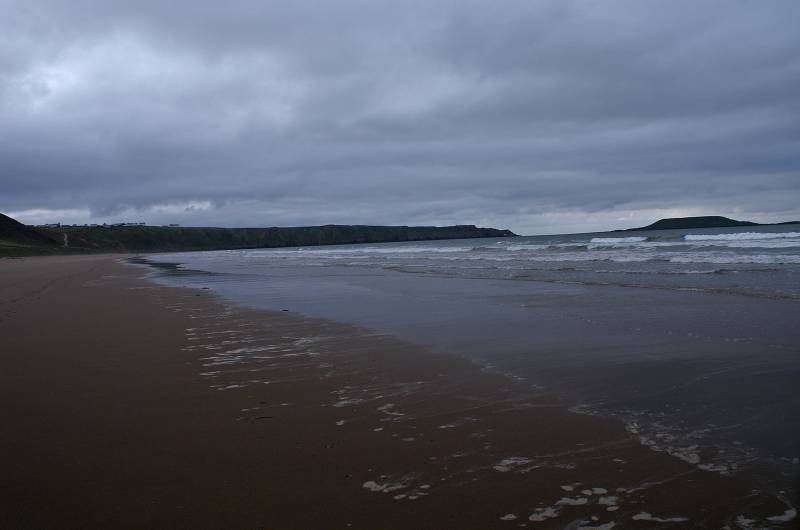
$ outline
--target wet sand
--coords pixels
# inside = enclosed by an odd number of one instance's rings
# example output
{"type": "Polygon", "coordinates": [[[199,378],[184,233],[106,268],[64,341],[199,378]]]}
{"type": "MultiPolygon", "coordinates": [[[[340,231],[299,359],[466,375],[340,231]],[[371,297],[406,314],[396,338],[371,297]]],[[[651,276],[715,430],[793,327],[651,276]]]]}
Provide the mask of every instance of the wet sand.
{"type": "Polygon", "coordinates": [[[762,518],[782,514],[788,506],[753,494],[744,475],[721,476],[644,447],[616,421],[570,413],[556,395],[532,395],[523,385],[458,358],[433,354],[385,335],[291,313],[235,308],[205,291],[158,286],[142,278],[145,269],[119,263],[116,256],[0,260],[0,410],[5,423],[0,436],[0,528],[517,528],[590,527],[653,528],[661,526],[719,528],[741,516],[776,526],[762,518]]]}

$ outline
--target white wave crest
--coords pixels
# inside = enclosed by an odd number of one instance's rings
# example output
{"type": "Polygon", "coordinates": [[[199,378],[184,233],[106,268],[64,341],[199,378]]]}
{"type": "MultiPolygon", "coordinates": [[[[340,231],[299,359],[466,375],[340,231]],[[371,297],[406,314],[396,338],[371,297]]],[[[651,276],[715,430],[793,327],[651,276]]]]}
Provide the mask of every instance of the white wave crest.
{"type": "Polygon", "coordinates": [[[778,233],[766,232],[762,233],[754,232],[744,232],[740,233],[708,234],[684,235],[685,241],[730,241],[753,240],[776,239],[800,238],[800,232],[786,232],[778,233]]]}
{"type": "Polygon", "coordinates": [[[792,264],[800,264],[800,256],[783,254],[779,255],[756,254],[752,255],[720,254],[711,253],[707,254],[698,253],[693,255],[682,255],[669,258],[669,261],[673,263],[702,263],[725,264],[758,264],[769,265],[792,264]]]}
{"type": "Polygon", "coordinates": [[[597,244],[610,244],[629,243],[645,242],[648,239],[645,237],[633,237],[611,238],[596,237],[591,239],[590,243],[597,244]]]}
{"type": "Polygon", "coordinates": [[[390,255],[397,254],[455,253],[472,251],[475,247],[453,246],[435,246],[431,245],[423,246],[387,246],[380,246],[342,247],[338,246],[324,247],[299,247],[295,249],[261,249],[252,252],[259,252],[261,256],[265,250],[268,254],[274,256],[293,256],[304,255],[339,256],[367,254],[386,254],[390,255]]]}

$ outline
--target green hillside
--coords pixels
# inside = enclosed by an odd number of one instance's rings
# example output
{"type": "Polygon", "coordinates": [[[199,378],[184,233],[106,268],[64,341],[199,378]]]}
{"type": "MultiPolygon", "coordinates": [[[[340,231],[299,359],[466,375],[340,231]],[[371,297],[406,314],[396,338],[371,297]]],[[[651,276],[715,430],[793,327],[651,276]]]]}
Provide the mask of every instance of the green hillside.
{"type": "Polygon", "coordinates": [[[61,245],[49,235],[44,234],[36,229],[27,226],[17,221],[10,217],[0,214],[0,256],[17,256],[56,253],[61,252],[61,245]]]}
{"type": "Polygon", "coordinates": [[[21,255],[60,252],[68,253],[81,252],[150,252],[262,248],[335,244],[369,243],[515,236],[511,231],[463,225],[435,227],[346,225],[332,225],[305,227],[238,228],[137,226],[92,226],[28,227],[0,214],[7,224],[16,228],[5,236],[0,231],[0,240],[8,241],[1,255],[21,255]],[[62,246],[66,235],[67,247],[62,246]]]}

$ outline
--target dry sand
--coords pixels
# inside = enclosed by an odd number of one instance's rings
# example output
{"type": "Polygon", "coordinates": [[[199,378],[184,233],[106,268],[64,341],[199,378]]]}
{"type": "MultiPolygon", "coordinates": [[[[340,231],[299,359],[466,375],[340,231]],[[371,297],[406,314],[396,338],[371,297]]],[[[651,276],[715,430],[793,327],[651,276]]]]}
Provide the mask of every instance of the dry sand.
{"type": "Polygon", "coordinates": [[[0,409],[4,423],[0,439],[0,528],[512,528],[591,527],[616,522],[618,528],[721,527],[732,514],[748,512],[749,492],[743,479],[703,471],[670,456],[648,450],[616,422],[569,412],[556,396],[532,395],[522,384],[454,357],[435,355],[393,339],[341,324],[289,314],[232,307],[207,292],[163,287],[142,279],[145,269],[120,263],[117,256],[0,259],[0,409]]]}

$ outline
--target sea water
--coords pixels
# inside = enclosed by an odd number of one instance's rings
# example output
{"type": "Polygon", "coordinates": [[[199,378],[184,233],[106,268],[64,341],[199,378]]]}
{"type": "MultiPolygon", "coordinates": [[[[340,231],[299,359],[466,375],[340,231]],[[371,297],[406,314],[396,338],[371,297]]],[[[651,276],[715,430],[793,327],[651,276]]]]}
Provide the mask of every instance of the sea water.
{"type": "Polygon", "coordinates": [[[394,334],[437,351],[469,357],[488,370],[500,371],[538,391],[557,392],[578,413],[617,417],[641,443],[710,472],[731,474],[756,467],[764,471],[764,488],[792,488],[800,466],[800,394],[796,393],[800,361],[800,225],[588,234],[164,254],[149,257],[165,282],[210,287],[229,299],[259,308],[280,309],[352,323],[374,331],[394,334]]]}

